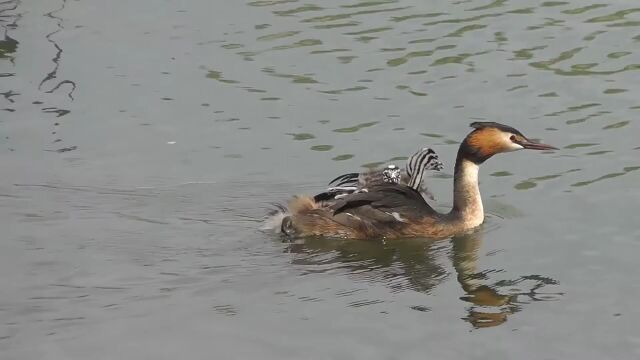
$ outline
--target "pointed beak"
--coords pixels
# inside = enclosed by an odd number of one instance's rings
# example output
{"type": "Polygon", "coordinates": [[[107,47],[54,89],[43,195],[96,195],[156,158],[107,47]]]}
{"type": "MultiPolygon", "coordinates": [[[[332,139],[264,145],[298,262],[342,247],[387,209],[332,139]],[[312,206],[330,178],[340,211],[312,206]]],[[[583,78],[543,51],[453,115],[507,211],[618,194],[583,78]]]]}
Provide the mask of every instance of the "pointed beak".
{"type": "Polygon", "coordinates": [[[526,149],[537,150],[557,150],[559,149],[553,146],[541,143],[532,141],[528,139],[524,139],[523,141],[519,142],[519,145],[524,146],[522,147],[526,149]]]}

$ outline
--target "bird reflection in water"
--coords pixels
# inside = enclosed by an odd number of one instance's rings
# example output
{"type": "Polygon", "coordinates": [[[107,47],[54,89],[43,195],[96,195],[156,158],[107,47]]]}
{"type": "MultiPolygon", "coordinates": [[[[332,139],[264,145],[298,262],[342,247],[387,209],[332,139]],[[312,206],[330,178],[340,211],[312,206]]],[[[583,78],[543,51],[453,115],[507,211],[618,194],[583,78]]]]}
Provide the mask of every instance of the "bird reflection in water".
{"type": "Polygon", "coordinates": [[[537,275],[520,276],[514,280],[502,280],[490,285],[486,271],[478,271],[478,260],[483,234],[481,230],[471,234],[452,238],[451,256],[453,265],[457,274],[457,279],[465,294],[460,299],[471,304],[467,309],[467,316],[463,319],[469,322],[476,328],[492,327],[503,324],[509,316],[522,310],[522,306],[532,301],[552,300],[564,294],[560,293],[548,293],[539,291],[547,285],[557,285],[557,281],[548,277],[537,275]],[[512,289],[518,285],[528,286],[528,290],[524,291],[512,289]]]}
{"type": "Polygon", "coordinates": [[[523,310],[523,306],[531,302],[554,300],[563,294],[542,291],[543,287],[557,285],[557,280],[538,275],[521,276],[513,280],[502,280],[492,283],[487,274],[497,272],[493,270],[478,271],[479,252],[485,234],[481,228],[472,233],[454,237],[450,242],[419,239],[400,239],[387,242],[354,240],[341,240],[321,238],[306,238],[287,244],[287,251],[293,255],[293,264],[308,266],[308,273],[338,270],[347,271],[354,279],[386,284],[393,292],[411,290],[427,294],[431,293],[436,286],[451,276],[450,272],[442,265],[442,259],[448,256],[452,261],[458,282],[465,294],[459,298],[469,304],[462,319],[468,322],[475,328],[483,328],[497,326],[506,322],[509,316],[523,310]]]}

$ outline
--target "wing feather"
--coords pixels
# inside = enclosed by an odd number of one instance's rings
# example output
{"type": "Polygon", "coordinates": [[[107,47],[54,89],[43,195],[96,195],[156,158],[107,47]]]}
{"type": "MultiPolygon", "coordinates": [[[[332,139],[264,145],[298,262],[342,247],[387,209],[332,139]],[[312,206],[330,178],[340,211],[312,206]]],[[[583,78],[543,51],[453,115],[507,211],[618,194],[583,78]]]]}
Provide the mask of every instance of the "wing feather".
{"type": "Polygon", "coordinates": [[[384,218],[390,217],[398,221],[398,217],[402,219],[413,219],[436,214],[437,213],[424,199],[417,191],[407,186],[398,184],[383,184],[370,187],[367,192],[360,192],[351,194],[339,199],[331,206],[334,216],[343,212],[347,212],[357,215],[361,210],[370,213],[372,209],[387,215],[379,214],[384,218]],[[395,212],[397,216],[392,215],[395,212]]]}

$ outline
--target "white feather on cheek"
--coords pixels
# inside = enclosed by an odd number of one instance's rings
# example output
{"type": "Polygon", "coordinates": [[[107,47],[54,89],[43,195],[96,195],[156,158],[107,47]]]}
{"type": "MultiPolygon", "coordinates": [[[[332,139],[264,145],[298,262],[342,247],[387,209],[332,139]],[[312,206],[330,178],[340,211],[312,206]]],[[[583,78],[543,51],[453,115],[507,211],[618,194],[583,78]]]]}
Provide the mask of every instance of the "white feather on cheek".
{"type": "Polygon", "coordinates": [[[505,134],[502,134],[502,140],[505,145],[504,150],[504,152],[508,152],[513,151],[524,149],[524,147],[512,141],[511,138],[512,134],[507,133],[503,133],[505,134]]]}

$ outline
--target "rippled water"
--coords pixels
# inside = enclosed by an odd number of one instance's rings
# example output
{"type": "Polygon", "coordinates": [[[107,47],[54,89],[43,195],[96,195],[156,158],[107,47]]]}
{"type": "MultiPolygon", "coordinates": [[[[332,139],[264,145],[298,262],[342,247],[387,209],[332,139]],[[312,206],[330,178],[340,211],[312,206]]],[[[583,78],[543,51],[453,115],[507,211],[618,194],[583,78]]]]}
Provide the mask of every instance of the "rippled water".
{"type": "Polygon", "coordinates": [[[0,164],[0,223],[5,232],[0,245],[0,349],[2,359],[222,358],[227,359],[415,359],[427,357],[442,359],[630,359],[640,357],[637,255],[640,249],[639,207],[640,131],[640,7],[633,1],[545,1],[503,0],[428,2],[412,0],[330,1],[265,0],[244,2],[98,1],[8,1],[0,2],[0,164]],[[450,206],[452,168],[457,145],[474,120],[500,121],[562,149],[548,154],[520,152],[492,158],[481,170],[481,187],[488,218],[483,228],[471,235],[443,241],[407,240],[384,243],[314,239],[289,243],[257,229],[269,205],[298,193],[315,192],[338,174],[402,159],[422,146],[433,146],[446,164],[443,172],[428,179],[440,209],[450,206]]]}

